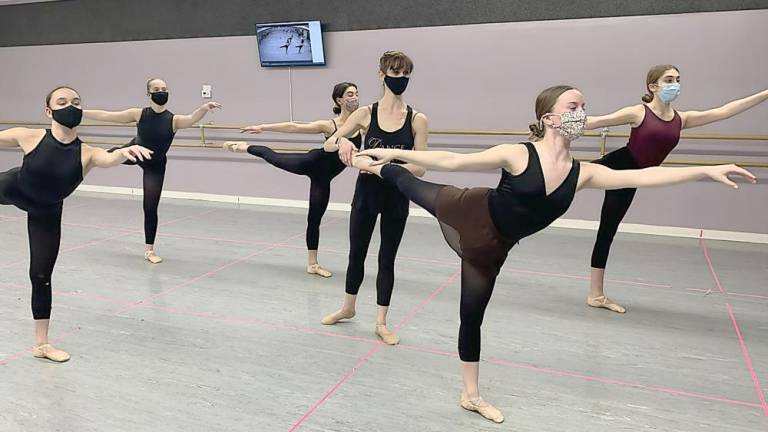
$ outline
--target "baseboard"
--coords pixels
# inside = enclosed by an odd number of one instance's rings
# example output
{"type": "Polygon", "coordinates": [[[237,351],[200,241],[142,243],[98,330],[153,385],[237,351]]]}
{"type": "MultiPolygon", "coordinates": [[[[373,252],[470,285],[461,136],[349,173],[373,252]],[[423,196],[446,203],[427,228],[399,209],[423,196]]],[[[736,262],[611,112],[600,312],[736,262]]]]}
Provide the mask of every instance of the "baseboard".
{"type": "MultiPolygon", "coordinates": [[[[768,234],[680,227],[622,223],[619,228],[619,232],[685,238],[696,238],[764,244],[768,244],[768,234]]],[[[170,198],[216,202],[298,208],[308,208],[308,202],[303,200],[296,200],[240,196],[171,191],[163,191],[163,197],[170,198]]],[[[88,185],[80,185],[76,191],[140,196],[144,193],[141,189],[121,187],[88,185]]],[[[598,226],[598,221],[571,219],[559,219],[550,226],[562,228],[596,230],[598,226]]],[[[351,208],[349,204],[341,203],[329,203],[328,210],[349,212],[351,208]]],[[[410,212],[411,216],[422,217],[432,217],[429,213],[420,208],[412,208],[410,212]]]]}

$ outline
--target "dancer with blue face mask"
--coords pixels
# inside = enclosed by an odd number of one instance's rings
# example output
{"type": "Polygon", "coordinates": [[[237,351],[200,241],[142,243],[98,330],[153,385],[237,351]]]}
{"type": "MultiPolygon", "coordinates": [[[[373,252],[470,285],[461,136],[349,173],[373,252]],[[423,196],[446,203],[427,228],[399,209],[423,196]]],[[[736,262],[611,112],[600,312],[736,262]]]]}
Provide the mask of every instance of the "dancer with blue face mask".
{"type": "MultiPolygon", "coordinates": [[[[656,65],[648,71],[646,82],[647,93],[641,98],[644,103],[623,108],[608,115],[587,117],[585,129],[597,129],[610,126],[631,125],[632,129],[627,145],[605,155],[594,162],[616,170],[636,169],[659,166],[679,142],[681,130],[701,126],[732,117],[768,100],[768,89],[742,99],[736,100],[717,108],[701,111],[678,112],[671,105],[681,93],[679,69],[672,65],[656,65]]],[[[591,259],[591,287],[586,301],[589,306],[608,309],[620,313],[626,312],[625,308],[606,297],[604,290],[605,269],[611,245],[620,223],[629,209],[636,192],[635,188],[606,191],[601,213],[600,224],[591,259]]]]}

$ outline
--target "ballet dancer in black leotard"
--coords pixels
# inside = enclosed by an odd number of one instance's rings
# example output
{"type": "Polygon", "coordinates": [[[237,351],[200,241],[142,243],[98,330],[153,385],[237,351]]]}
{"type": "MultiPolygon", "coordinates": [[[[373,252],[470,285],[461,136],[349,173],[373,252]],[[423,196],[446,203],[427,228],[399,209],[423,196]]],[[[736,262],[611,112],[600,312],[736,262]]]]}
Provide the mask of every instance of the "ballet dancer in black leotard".
{"type": "Polygon", "coordinates": [[[31,302],[36,334],[36,344],[32,354],[36,357],[45,358],[58,362],[64,362],[70,358],[69,354],[50,345],[48,341],[48,332],[52,300],[51,278],[60,245],[63,200],[74,191],[91,168],[116,166],[127,160],[136,161],[150,160],[151,151],[137,145],[126,147],[112,153],[82,143],[78,137],[76,128],[80,123],[83,114],[79,94],[71,87],[58,87],[49,93],[46,99],[45,113],[52,120],[50,129],[11,128],[0,132],[0,147],[20,147],[24,154],[22,165],[0,174],[0,205],[13,205],[27,213],[30,256],[29,274],[32,286],[31,302]]]}
{"type": "Polygon", "coordinates": [[[567,210],[576,191],[583,188],[612,190],[630,187],[649,187],[675,184],[707,177],[735,187],[727,175],[739,175],[755,181],[751,173],[733,165],[683,168],[649,168],[641,170],[616,171],[599,164],[578,162],[570,155],[570,143],[582,134],[586,119],[583,95],[571,86],[556,86],[543,91],[536,100],[537,124],[531,125],[533,143],[499,145],[483,152],[463,154],[437,151],[424,152],[387,149],[365,150],[358,155],[354,166],[380,176],[408,198],[424,208],[438,219],[446,240],[462,259],[460,323],[458,350],[463,366],[464,390],[461,397],[461,406],[496,422],[504,421],[500,411],[480,398],[478,382],[481,326],[499,271],[513,245],[521,239],[545,228],[567,210]],[[483,171],[501,168],[501,181],[495,189],[481,188],[464,189],[422,181],[396,164],[384,164],[393,160],[401,160],[430,169],[449,171],[483,171]]]}
{"type": "MultiPolygon", "coordinates": [[[[150,106],[143,108],[132,108],[118,112],[112,112],[97,110],[84,110],[83,116],[89,119],[119,123],[127,123],[136,122],[137,136],[128,145],[139,144],[154,151],[153,159],[149,161],[130,162],[126,164],[139,165],[143,171],[143,194],[145,245],[144,258],[154,264],[162,262],[162,258],[155,254],[154,246],[158,225],[158,208],[161,196],[166,169],[167,155],[176,132],[181,129],[190,128],[212,110],[222,106],[216,102],[207,102],[189,115],[176,115],[167,110],[165,106],[168,100],[168,85],[160,78],[151,78],[146,83],[147,95],[150,99],[150,106]]],[[[121,147],[114,147],[111,151],[121,147]]]]}
{"type": "MultiPolygon", "coordinates": [[[[410,204],[404,195],[379,178],[362,172],[358,177],[353,198],[349,232],[350,246],[344,301],[341,309],[324,317],[320,322],[330,326],[340,320],[354,317],[357,294],[364,278],[364,265],[377,217],[381,214],[381,241],[378,258],[377,293],[377,317],[375,334],[387,344],[393,345],[399,343],[399,337],[387,328],[386,319],[394,284],[394,268],[396,255],[404,232],[410,204]]],[[[425,150],[426,146],[428,127],[426,115],[416,112],[403,100],[402,95],[406,89],[413,66],[411,59],[402,52],[388,50],[379,60],[379,78],[384,89],[384,96],[376,103],[359,109],[352,114],[344,125],[326,141],[325,148],[330,151],[338,149],[340,158],[348,165],[352,162],[352,151],[359,149],[346,138],[355,134],[362,129],[366,131],[362,148],[392,148],[425,150]]],[[[411,164],[403,164],[405,168],[420,176],[424,169],[411,164]]]]}
{"type": "MultiPolygon", "coordinates": [[[[228,150],[236,152],[247,152],[262,159],[275,166],[292,173],[307,176],[310,180],[309,209],[307,219],[306,241],[308,252],[308,273],[330,278],[333,274],[318,264],[318,250],[320,226],[330,198],[330,182],[347,167],[340,161],[337,152],[327,152],[320,148],[311,150],[306,153],[278,153],[268,147],[259,145],[250,145],[245,142],[224,142],[223,147],[228,150]]],[[[240,131],[255,134],[266,132],[298,133],[305,134],[323,133],[327,139],[343,126],[349,117],[360,106],[357,85],[347,82],[342,82],[333,87],[332,98],[335,105],[332,111],[338,116],[329,120],[320,120],[309,123],[288,122],[256,125],[245,127],[240,131]]],[[[359,148],[362,138],[359,130],[350,140],[359,148]]]]}

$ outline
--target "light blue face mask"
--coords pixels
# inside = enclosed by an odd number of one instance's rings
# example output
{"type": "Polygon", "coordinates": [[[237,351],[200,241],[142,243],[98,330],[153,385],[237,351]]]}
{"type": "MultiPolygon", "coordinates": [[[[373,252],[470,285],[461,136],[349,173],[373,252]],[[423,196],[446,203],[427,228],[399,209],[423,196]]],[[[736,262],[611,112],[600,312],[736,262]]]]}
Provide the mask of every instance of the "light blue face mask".
{"type": "Polygon", "coordinates": [[[662,102],[668,104],[675,100],[680,94],[680,83],[664,83],[662,87],[658,94],[662,102]]]}

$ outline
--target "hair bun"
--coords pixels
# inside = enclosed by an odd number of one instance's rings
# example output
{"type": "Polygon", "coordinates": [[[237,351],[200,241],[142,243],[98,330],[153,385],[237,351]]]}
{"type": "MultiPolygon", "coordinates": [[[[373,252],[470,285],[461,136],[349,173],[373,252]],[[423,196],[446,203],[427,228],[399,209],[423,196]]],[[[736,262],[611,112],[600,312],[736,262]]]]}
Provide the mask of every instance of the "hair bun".
{"type": "Polygon", "coordinates": [[[533,123],[529,125],[530,134],[530,138],[543,138],[544,134],[544,130],[540,127],[538,123],[533,123]]]}

